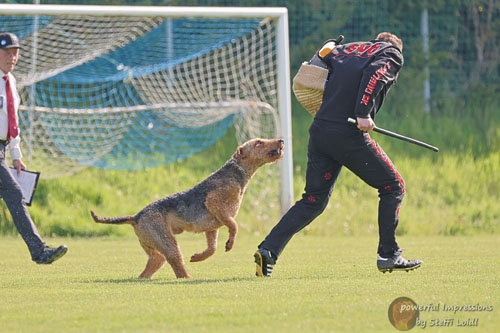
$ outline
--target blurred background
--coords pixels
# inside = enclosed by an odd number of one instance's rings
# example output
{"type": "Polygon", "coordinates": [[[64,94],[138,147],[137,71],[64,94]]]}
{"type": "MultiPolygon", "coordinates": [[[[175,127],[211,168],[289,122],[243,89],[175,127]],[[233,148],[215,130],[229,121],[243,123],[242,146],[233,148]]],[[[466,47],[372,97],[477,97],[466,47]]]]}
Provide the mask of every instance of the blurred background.
{"type": "MultiPolygon", "coordinates": [[[[500,0],[435,0],[431,1],[399,0],[303,0],[299,1],[273,0],[257,0],[235,1],[224,0],[104,1],[20,1],[2,1],[2,3],[18,3],[153,6],[251,6],[288,7],[291,73],[292,79],[303,61],[308,60],[324,41],[342,34],[347,42],[373,39],[379,32],[389,31],[403,38],[405,63],[397,83],[393,88],[376,120],[377,125],[429,143],[442,149],[437,154],[397,140],[376,136],[378,140],[403,174],[408,185],[407,223],[399,228],[399,233],[456,234],[500,232],[500,211],[498,207],[500,187],[500,0]]],[[[376,196],[351,175],[344,176],[332,202],[319,220],[324,220],[327,228],[317,227],[316,232],[352,234],[376,233],[376,221],[367,221],[368,217],[353,213],[362,198],[370,194],[371,209],[376,210],[376,196]]],[[[296,199],[300,194],[304,185],[308,131],[312,118],[292,96],[293,135],[296,199]]],[[[198,163],[196,159],[190,160],[192,169],[205,164],[212,169],[228,157],[235,145],[234,140],[226,135],[224,143],[215,144],[198,163]]],[[[95,230],[86,231],[79,227],[63,227],[69,215],[53,216],[35,205],[34,214],[39,214],[41,220],[59,220],[56,224],[48,223],[44,233],[65,235],[78,234],[92,234],[95,230]]],[[[262,233],[276,222],[276,213],[263,212],[255,221],[243,222],[243,230],[262,233]]],[[[97,205],[109,206],[104,194],[98,194],[89,189],[91,193],[78,200],[85,202],[80,219],[84,219],[88,206],[97,205]]],[[[71,188],[64,180],[55,180],[50,183],[42,183],[39,195],[43,205],[49,205],[50,200],[43,201],[57,186],[71,188]]],[[[252,220],[256,212],[251,209],[260,203],[249,203],[249,212],[242,207],[242,220],[252,220]]],[[[0,229],[5,233],[12,233],[12,228],[1,222],[0,229]]],[[[171,172],[181,172],[182,167],[175,164],[168,167],[171,172]]],[[[97,174],[90,171],[90,175],[82,174],[81,178],[95,178],[97,174]]],[[[79,185],[71,193],[77,192],[85,185],[79,185]]],[[[132,211],[144,201],[130,206],[132,211]]],[[[108,173],[106,177],[116,179],[115,174],[108,173]]]]}
{"type": "Polygon", "coordinates": [[[500,2],[496,0],[448,0],[426,1],[402,0],[309,0],[297,1],[275,0],[252,0],[242,1],[220,0],[147,0],[143,1],[117,0],[92,0],[88,1],[70,0],[8,0],[1,3],[30,4],[34,3],[47,4],[121,5],[154,6],[226,6],[287,7],[289,14],[289,33],[291,52],[291,68],[294,73],[304,59],[308,59],[324,40],[343,34],[346,42],[371,39],[380,31],[390,31],[402,37],[404,43],[405,69],[407,80],[401,80],[407,87],[406,93],[413,93],[412,104],[419,103],[419,107],[424,111],[442,112],[451,103],[456,102],[463,107],[472,93],[485,89],[489,92],[498,93],[498,85],[500,81],[499,64],[500,40],[500,2]]]}

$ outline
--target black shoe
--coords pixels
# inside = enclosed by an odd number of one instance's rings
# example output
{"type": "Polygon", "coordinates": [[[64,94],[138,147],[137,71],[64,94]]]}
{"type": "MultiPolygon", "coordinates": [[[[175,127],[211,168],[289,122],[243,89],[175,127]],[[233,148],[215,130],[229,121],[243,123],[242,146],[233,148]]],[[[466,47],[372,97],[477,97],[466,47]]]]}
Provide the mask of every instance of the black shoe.
{"type": "Polygon", "coordinates": [[[50,264],[65,255],[68,249],[65,245],[62,245],[57,248],[53,248],[49,246],[46,246],[43,251],[41,255],[35,260],[37,264],[50,264]]]}
{"type": "Polygon", "coordinates": [[[273,268],[276,262],[276,261],[272,256],[271,252],[269,250],[263,249],[259,249],[254,255],[256,266],[256,276],[261,277],[271,277],[273,268]]]}
{"type": "Polygon", "coordinates": [[[384,273],[388,271],[390,274],[393,270],[396,271],[408,271],[416,269],[420,267],[423,262],[422,260],[408,260],[402,257],[401,254],[403,249],[399,249],[399,250],[395,252],[393,256],[388,258],[384,258],[379,255],[377,259],[377,264],[378,270],[384,273]]]}

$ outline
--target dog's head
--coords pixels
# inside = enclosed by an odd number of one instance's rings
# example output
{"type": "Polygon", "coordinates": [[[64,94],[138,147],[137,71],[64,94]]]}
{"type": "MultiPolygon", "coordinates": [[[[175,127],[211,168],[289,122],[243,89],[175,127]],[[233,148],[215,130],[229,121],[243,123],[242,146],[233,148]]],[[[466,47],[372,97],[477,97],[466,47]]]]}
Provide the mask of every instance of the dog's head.
{"type": "Polygon", "coordinates": [[[258,138],[248,141],[240,146],[239,146],[233,157],[241,164],[247,165],[249,167],[257,168],[267,163],[271,163],[277,161],[283,156],[284,146],[284,141],[281,139],[262,139],[258,138]]]}

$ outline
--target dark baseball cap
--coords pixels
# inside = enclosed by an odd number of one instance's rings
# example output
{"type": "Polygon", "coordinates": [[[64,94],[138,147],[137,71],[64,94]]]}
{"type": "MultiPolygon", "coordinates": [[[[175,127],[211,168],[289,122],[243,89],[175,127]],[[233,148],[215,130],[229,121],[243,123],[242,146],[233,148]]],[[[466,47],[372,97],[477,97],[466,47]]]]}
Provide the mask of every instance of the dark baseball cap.
{"type": "Polygon", "coordinates": [[[15,34],[6,32],[0,32],[0,49],[20,48],[19,40],[17,36],[15,34]]]}

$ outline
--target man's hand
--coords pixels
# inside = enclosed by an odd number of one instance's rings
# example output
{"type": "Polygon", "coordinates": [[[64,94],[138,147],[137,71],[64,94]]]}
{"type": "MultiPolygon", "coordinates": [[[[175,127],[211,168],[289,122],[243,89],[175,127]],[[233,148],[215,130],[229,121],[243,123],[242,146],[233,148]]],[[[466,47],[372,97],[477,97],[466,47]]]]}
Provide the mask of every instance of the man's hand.
{"type": "Polygon", "coordinates": [[[371,132],[375,126],[375,124],[373,120],[369,117],[370,118],[361,118],[357,117],[357,127],[361,130],[365,132],[371,132]]]}
{"type": "Polygon", "coordinates": [[[17,171],[17,175],[20,176],[21,169],[22,170],[26,170],[26,165],[20,159],[18,160],[13,160],[13,165],[14,167],[17,171]]]}

